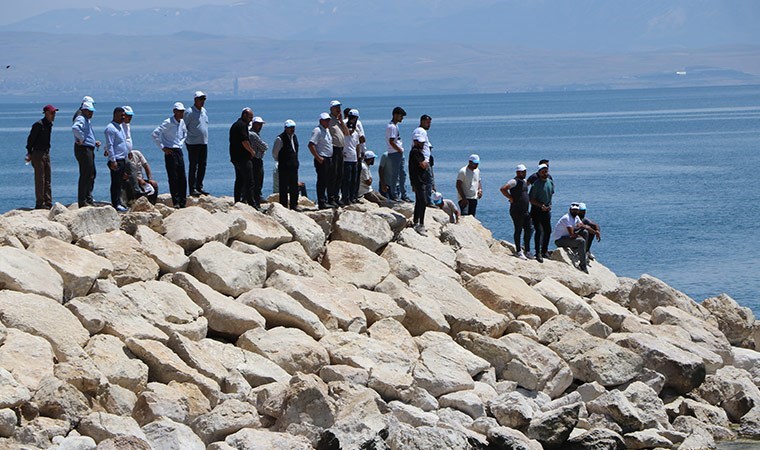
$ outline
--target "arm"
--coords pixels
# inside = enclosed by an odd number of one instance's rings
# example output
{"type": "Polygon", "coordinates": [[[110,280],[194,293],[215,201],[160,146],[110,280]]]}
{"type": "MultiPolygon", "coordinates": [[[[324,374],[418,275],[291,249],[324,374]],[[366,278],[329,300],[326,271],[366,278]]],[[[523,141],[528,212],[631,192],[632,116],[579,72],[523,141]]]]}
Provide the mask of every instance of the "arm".
{"type": "Polygon", "coordinates": [[[318,155],[317,151],[316,146],[311,140],[308,144],[308,147],[313,156],[318,162],[320,165],[324,160],[322,157],[318,155]]]}
{"type": "Polygon", "coordinates": [[[252,157],[254,157],[255,153],[253,148],[248,140],[243,140],[242,143],[243,147],[249,152],[252,157]]]}
{"type": "Polygon", "coordinates": [[[482,184],[481,180],[478,180],[478,185],[477,196],[478,198],[482,198],[482,184]]]}
{"type": "Polygon", "coordinates": [[[514,186],[510,186],[512,180],[511,180],[506,183],[500,188],[500,191],[509,201],[511,204],[514,200],[513,197],[509,194],[509,190],[514,186]]]}
{"type": "Polygon", "coordinates": [[[35,143],[42,128],[40,122],[35,122],[32,126],[27,141],[26,149],[27,151],[27,155],[32,151],[35,143]]]}
{"type": "Polygon", "coordinates": [[[464,194],[463,189],[463,183],[461,179],[457,179],[456,186],[457,191],[460,197],[460,204],[468,202],[464,194]]]}
{"type": "Polygon", "coordinates": [[[337,120],[338,124],[344,136],[349,136],[351,133],[347,126],[346,121],[345,123],[342,119],[342,115],[338,113],[337,120]]]}
{"type": "Polygon", "coordinates": [[[168,123],[168,121],[164,121],[163,123],[156,128],[154,130],[151,134],[152,137],[159,149],[163,150],[163,145],[161,141],[161,136],[163,133],[168,123]]]}
{"type": "Polygon", "coordinates": [[[79,115],[81,116],[77,116],[72,126],[72,131],[75,138],[75,143],[80,146],[84,141],[85,138],[83,130],[84,122],[84,116],[79,115]]]}
{"type": "Polygon", "coordinates": [[[185,123],[182,119],[179,124],[178,130],[178,134],[179,146],[180,148],[185,144],[187,136],[187,128],[185,123]]]}
{"type": "Polygon", "coordinates": [[[278,162],[278,159],[279,153],[283,146],[282,139],[278,136],[275,140],[273,144],[272,155],[274,160],[278,162]]]}
{"type": "Polygon", "coordinates": [[[142,165],[145,171],[148,181],[152,180],[153,179],[151,169],[147,161],[147,159],[142,165]]]}
{"type": "Polygon", "coordinates": [[[398,131],[397,127],[389,125],[388,127],[387,138],[389,144],[396,152],[403,153],[403,148],[397,144],[398,135],[398,131]],[[392,131],[395,130],[395,134],[394,131],[392,131]]]}

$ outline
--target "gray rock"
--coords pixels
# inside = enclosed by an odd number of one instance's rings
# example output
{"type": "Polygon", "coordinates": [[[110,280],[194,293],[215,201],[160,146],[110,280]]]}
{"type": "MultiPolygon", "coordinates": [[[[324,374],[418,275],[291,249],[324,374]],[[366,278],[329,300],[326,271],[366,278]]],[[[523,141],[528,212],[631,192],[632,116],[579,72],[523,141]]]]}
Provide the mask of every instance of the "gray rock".
{"type": "Polygon", "coordinates": [[[231,399],[220,404],[210,412],[200,416],[193,421],[191,426],[198,435],[207,445],[212,442],[222,440],[227,436],[236,432],[244,428],[259,428],[261,424],[258,414],[254,406],[249,403],[231,399]]]}
{"type": "Polygon", "coordinates": [[[424,426],[415,428],[407,426],[397,428],[390,436],[387,441],[391,450],[426,450],[437,448],[451,450],[469,450],[471,447],[468,442],[466,437],[463,433],[446,428],[424,426]]]}
{"type": "Polygon", "coordinates": [[[24,403],[28,402],[31,398],[31,393],[27,388],[16,381],[11,373],[0,367],[0,408],[14,408],[19,406],[24,403]]]}
{"type": "Polygon", "coordinates": [[[225,440],[225,443],[236,450],[310,450],[313,448],[307,439],[299,436],[293,436],[286,433],[279,433],[267,430],[262,430],[246,428],[228,436],[225,440]]]}
{"type": "Polygon", "coordinates": [[[389,243],[393,239],[394,234],[389,225],[384,219],[378,216],[351,211],[342,211],[332,230],[331,237],[334,240],[341,240],[364,246],[374,253],[389,243]]]}
{"type": "Polygon", "coordinates": [[[132,436],[146,441],[146,436],[133,418],[120,416],[101,412],[92,412],[81,420],[77,428],[80,433],[86,436],[93,438],[98,443],[105,440],[120,436],[132,436]]]}
{"type": "Polygon", "coordinates": [[[567,440],[578,421],[578,417],[582,403],[577,403],[559,409],[539,414],[532,419],[527,429],[526,435],[530,438],[539,441],[546,448],[560,448],[567,440]]]}
{"type": "Polygon", "coordinates": [[[144,426],[142,429],[147,439],[154,448],[159,449],[205,450],[206,448],[202,440],[195,435],[191,428],[186,425],[167,419],[161,419],[144,426]]]}
{"type": "Polygon", "coordinates": [[[569,439],[565,446],[569,450],[623,450],[627,448],[623,437],[614,431],[601,428],[595,428],[569,439]]]}
{"type": "Polygon", "coordinates": [[[188,272],[204,283],[223,294],[236,297],[253,288],[262,287],[266,277],[266,258],[262,255],[254,255],[237,252],[219,242],[208,242],[191,254],[188,272]]]}

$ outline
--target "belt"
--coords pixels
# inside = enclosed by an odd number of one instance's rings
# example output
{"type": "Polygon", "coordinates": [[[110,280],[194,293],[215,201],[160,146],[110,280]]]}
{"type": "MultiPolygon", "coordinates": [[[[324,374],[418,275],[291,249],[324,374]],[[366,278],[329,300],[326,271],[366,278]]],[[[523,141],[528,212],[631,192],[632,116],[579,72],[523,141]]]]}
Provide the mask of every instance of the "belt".
{"type": "Polygon", "coordinates": [[[84,145],[74,144],[77,146],[75,147],[87,149],[94,150],[95,147],[94,146],[84,145]]]}

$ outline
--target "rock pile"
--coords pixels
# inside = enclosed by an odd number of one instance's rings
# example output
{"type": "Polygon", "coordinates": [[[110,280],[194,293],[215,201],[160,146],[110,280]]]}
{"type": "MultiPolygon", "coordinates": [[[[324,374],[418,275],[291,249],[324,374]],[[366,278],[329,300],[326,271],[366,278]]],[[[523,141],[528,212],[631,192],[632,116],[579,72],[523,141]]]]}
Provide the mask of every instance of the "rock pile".
{"type": "Polygon", "coordinates": [[[713,448],[716,440],[760,437],[760,328],[751,311],[724,295],[698,303],[651,276],[623,280],[597,262],[585,274],[573,267],[571,255],[559,250],[543,264],[512,257],[512,244],[497,240],[471,216],[453,226],[440,210],[431,209],[427,238],[404,227],[412,205],[397,205],[394,210],[361,203],[342,210],[294,212],[269,203],[263,213],[225,198],[200,197],[181,210],[140,201],[120,217],[109,207],[55,207],[49,211],[11,211],[0,217],[0,449],[181,449],[185,450],[328,449],[570,449],[713,448]]]}

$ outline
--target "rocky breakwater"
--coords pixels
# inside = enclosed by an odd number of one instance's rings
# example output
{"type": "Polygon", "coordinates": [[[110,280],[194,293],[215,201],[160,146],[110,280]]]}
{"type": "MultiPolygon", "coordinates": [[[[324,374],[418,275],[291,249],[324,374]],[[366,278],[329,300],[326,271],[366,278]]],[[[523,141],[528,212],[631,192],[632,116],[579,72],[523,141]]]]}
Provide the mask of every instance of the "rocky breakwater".
{"type": "Polygon", "coordinates": [[[543,264],[514,258],[510,243],[498,241],[473,217],[453,226],[439,210],[428,210],[429,236],[423,237],[406,227],[412,205],[400,205],[394,210],[363,203],[340,210],[295,212],[268,203],[263,213],[225,198],[201,197],[181,211],[139,200],[128,213],[118,215],[109,207],[55,207],[50,211],[12,211],[0,216],[0,448],[17,449],[378,449],[565,449],[714,448],[716,440],[760,437],[760,334],[752,313],[724,295],[698,303],[655,278],[621,279],[597,262],[585,274],[575,268],[569,254],[559,250],[543,264]]]}

